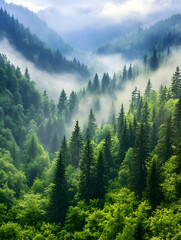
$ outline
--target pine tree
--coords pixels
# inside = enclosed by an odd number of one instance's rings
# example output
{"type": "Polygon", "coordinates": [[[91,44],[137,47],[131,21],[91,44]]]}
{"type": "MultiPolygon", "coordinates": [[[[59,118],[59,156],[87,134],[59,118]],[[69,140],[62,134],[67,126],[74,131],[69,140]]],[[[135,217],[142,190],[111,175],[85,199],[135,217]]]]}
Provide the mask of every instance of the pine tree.
{"type": "Polygon", "coordinates": [[[89,200],[94,198],[95,196],[95,173],[94,171],[95,163],[92,144],[90,138],[88,138],[85,143],[82,154],[82,157],[79,165],[80,169],[79,188],[79,195],[80,199],[85,199],[88,203],[89,201],[89,200]]]}
{"type": "Polygon", "coordinates": [[[122,103],[121,108],[117,122],[117,126],[118,138],[119,140],[121,137],[122,131],[123,131],[124,117],[125,117],[123,104],[122,103]]]}
{"type": "Polygon", "coordinates": [[[111,176],[111,171],[110,171],[113,166],[113,163],[111,149],[111,135],[112,134],[108,133],[105,138],[105,141],[103,147],[103,152],[105,161],[106,173],[106,177],[107,175],[109,179],[111,176]]]}
{"type": "Polygon", "coordinates": [[[119,146],[118,157],[117,162],[119,168],[120,166],[123,161],[127,150],[128,150],[129,146],[129,137],[128,132],[126,119],[125,118],[123,129],[120,140],[119,141],[119,146]]]}
{"type": "Polygon", "coordinates": [[[83,143],[83,139],[81,131],[79,125],[78,121],[76,121],[76,124],[73,132],[72,133],[70,140],[69,147],[70,145],[70,151],[71,161],[73,165],[73,166],[78,167],[80,159],[81,159],[81,154],[83,143]]]}
{"type": "Polygon", "coordinates": [[[157,70],[157,69],[159,65],[159,63],[157,51],[155,48],[153,51],[153,54],[150,60],[150,69],[153,71],[157,70]]]}
{"type": "Polygon", "coordinates": [[[130,176],[129,180],[131,189],[137,193],[140,198],[141,198],[146,185],[146,160],[148,156],[149,152],[149,145],[147,132],[143,123],[141,123],[138,130],[136,139],[135,146],[133,150],[133,154],[134,156],[131,163],[130,172],[130,176]]]}
{"type": "Polygon", "coordinates": [[[149,201],[152,207],[152,210],[155,210],[156,208],[160,203],[162,199],[162,193],[160,185],[161,181],[161,176],[159,167],[157,162],[155,161],[157,160],[152,159],[151,163],[149,165],[147,170],[146,187],[146,197],[149,201]]]}
{"type": "Polygon", "coordinates": [[[27,67],[26,66],[25,73],[26,74],[24,74],[26,78],[30,80],[30,75],[27,67]]]}
{"type": "Polygon", "coordinates": [[[95,135],[95,132],[97,128],[97,125],[95,116],[92,110],[93,109],[90,109],[90,113],[88,119],[88,134],[91,139],[93,139],[95,135]]]}
{"type": "Polygon", "coordinates": [[[151,128],[150,135],[150,150],[153,151],[153,150],[157,144],[158,140],[158,130],[157,126],[155,122],[153,122],[153,124],[151,128]]]}
{"type": "Polygon", "coordinates": [[[64,160],[65,166],[68,166],[66,165],[71,164],[70,157],[70,155],[67,142],[65,135],[64,135],[63,139],[61,143],[60,149],[61,151],[62,157],[64,160]]]}
{"type": "Polygon", "coordinates": [[[75,92],[73,90],[70,95],[68,103],[68,107],[70,115],[74,115],[72,114],[76,111],[77,103],[77,96],[75,92]]]}
{"type": "Polygon", "coordinates": [[[101,88],[102,93],[104,93],[108,91],[110,83],[110,79],[108,73],[106,74],[105,72],[102,79],[101,88]]]}
{"type": "Polygon", "coordinates": [[[98,94],[99,92],[99,87],[100,89],[99,83],[99,79],[97,73],[96,74],[94,78],[93,85],[92,87],[93,91],[93,92],[98,94]]]}
{"type": "Polygon", "coordinates": [[[87,91],[90,93],[92,93],[92,84],[91,80],[89,80],[87,88],[87,91]]]}
{"type": "Polygon", "coordinates": [[[58,105],[57,106],[59,114],[60,114],[65,111],[67,110],[67,97],[65,92],[64,89],[63,89],[60,95],[58,105]]]}
{"type": "Polygon", "coordinates": [[[177,67],[175,73],[174,73],[172,78],[171,89],[173,98],[175,98],[175,99],[180,97],[181,93],[181,75],[179,67],[177,67]]]}
{"type": "Polygon", "coordinates": [[[104,199],[105,197],[106,190],[107,186],[107,182],[106,169],[104,155],[102,151],[100,151],[97,162],[96,167],[96,177],[95,175],[96,181],[95,179],[96,187],[96,191],[95,198],[104,199]]]}
{"type": "Polygon", "coordinates": [[[151,89],[152,87],[150,79],[149,78],[145,91],[144,96],[145,98],[149,98],[150,96],[151,89]]]}
{"type": "Polygon", "coordinates": [[[50,109],[48,96],[46,90],[45,90],[43,94],[43,106],[44,116],[45,118],[49,118],[50,114],[50,109]]]}
{"type": "Polygon", "coordinates": [[[59,147],[59,139],[56,128],[53,133],[50,141],[49,148],[51,153],[56,153],[54,152],[58,151],[59,147]]]}
{"type": "Polygon", "coordinates": [[[68,206],[68,188],[65,170],[65,165],[63,157],[62,159],[61,151],[59,151],[54,176],[53,185],[51,190],[49,208],[49,214],[51,221],[57,223],[61,223],[63,224],[65,219],[66,213],[68,206]]]}
{"type": "Polygon", "coordinates": [[[122,79],[124,83],[127,79],[127,73],[126,64],[123,69],[123,74],[122,79]]]}
{"type": "Polygon", "coordinates": [[[132,65],[130,63],[130,66],[128,70],[128,79],[131,80],[132,80],[133,76],[132,71],[132,65]]]}

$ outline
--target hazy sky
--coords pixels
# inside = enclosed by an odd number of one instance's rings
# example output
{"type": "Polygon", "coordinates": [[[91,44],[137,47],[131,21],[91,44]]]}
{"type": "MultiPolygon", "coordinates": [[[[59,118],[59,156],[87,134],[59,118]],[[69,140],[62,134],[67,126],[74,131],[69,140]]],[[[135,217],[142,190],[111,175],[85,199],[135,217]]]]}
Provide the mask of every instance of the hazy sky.
{"type": "Polygon", "coordinates": [[[181,0],[7,0],[8,3],[12,2],[18,4],[22,4],[20,5],[26,6],[34,11],[36,11],[50,7],[54,7],[59,8],[63,11],[70,11],[77,12],[77,14],[89,14],[91,13],[96,15],[96,17],[104,18],[116,21],[119,21],[133,14],[134,15],[138,14],[142,16],[151,14],[157,12],[168,10],[180,10],[181,6],[181,0]]]}

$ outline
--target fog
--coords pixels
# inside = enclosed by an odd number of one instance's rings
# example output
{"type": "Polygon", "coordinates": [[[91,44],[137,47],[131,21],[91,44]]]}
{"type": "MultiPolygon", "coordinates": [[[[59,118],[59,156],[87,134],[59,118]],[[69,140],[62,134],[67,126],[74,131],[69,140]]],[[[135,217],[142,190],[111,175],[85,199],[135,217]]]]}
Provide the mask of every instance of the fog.
{"type": "Polygon", "coordinates": [[[57,100],[63,88],[67,93],[69,93],[73,90],[77,90],[81,88],[83,84],[80,76],[75,74],[51,74],[44,71],[39,70],[33,63],[29,61],[20,53],[12,47],[9,43],[7,39],[4,39],[0,41],[0,52],[1,54],[5,54],[12,64],[16,67],[19,66],[23,74],[25,72],[25,68],[28,67],[29,73],[31,77],[32,80],[35,81],[37,88],[42,92],[46,89],[49,96],[54,99],[57,100]]]}

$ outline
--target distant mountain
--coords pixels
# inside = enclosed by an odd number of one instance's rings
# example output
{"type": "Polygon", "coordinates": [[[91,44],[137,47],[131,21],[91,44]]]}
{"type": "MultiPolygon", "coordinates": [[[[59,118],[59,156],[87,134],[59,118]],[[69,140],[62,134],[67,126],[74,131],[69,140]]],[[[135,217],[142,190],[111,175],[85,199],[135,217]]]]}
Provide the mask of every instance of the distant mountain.
{"type": "Polygon", "coordinates": [[[154,51],[152,50],[156,48],[158,52],[162,52],[172,47],[176,47],[181,45],[181,14],[177,14],[165,20],[160,21],[157,23],[149,27],[144,29],[140,28],[138,31],[127,35],[99,48],[98,51],[99,54],[115,54],[120,53],[125,57],[129,59],[142,58],[145,53],[154,51]]]}
{"type": "Polygon", "coordinates": [[[58,35],[55,31],[48,27],[47,23],[39,18],[35,13],[31,11],[27,8],[25,8],[22,6],[11,3],[9,4],[4,1],[5,0],[0,0],[0,7],[1,7],[7,11],[11,16],[13,16],[19,20],[25,27],[29,28],[32,33],[37,35],[40,39],[41,40],[46,43],[47,46],[55,50],[59,50],[63,55],[71,54],[73,50],[73,47],[71,46],[62,39],[59,34],[58,35]]]}
{"type": "Polygon", "coordinates": [[[7,38],[12,45],[28,59],[31,61],[39,68],[49,72],[54,72],[58,73],[63,72],[75,72],[85,77],[89,76],[89,72],[86,66],[80,64],[75,58],[73,62],[67,60],[58,50],[53,50],[47,47],[44,42],[41,41],[37,36],[32,34],[29,29],[26,28],[16,20],[12,17],[10,17],[8,13],[2,9],[0,9],[0,38],[7,38]]]}

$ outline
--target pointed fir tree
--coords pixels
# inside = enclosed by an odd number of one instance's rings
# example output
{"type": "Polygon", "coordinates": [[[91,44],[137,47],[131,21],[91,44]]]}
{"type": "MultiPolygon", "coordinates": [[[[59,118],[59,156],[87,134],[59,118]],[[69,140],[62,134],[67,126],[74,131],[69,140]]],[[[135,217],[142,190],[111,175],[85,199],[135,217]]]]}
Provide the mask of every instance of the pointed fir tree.
{"type": "Polygon", "coordinates": [[[159,204],[160,206],[160,203],[162,199],[162,191],[160,186],[161,182],[161,177],[160,168],[157,163],[156,160],[152,159],[150,164],[148,166],[147,172],[146,185],[146,189],[145,193],[146,197],[149,201],[152,207],[153,212],[159,204]]]}
{"type": "Polygon", "coordinates": [[[97,73],[96,74],[94,78],[93,85],[92,86],[93,92],[98,94],[99,92],[99,87],[100,89],[99,83],[99,79],[97,73]]]}
{"type": "Polygon", "coordinates": [[[150,69],[153,71],[157,70],[157,69],[159,65],[158,54],[156,49],[154,49],[153,52],[153,54],[150,60],[150,69]]]}
{"type": "Polygon", "coordinates": [[[83,148],[82,157],[79,166],[80,170],[79,185],[79,195],[80,199],[83,199],[87,201],[85,202],[89,202],[89,200],[94,198],[95,196],[95,170],[95,162],[94,158],[93,147],[90,138],[88,138],[85,143],[83,148]]]}
{"type": "Polygon", "coordinates": [[[125,82],[127,79],[127,73],[126,64],[123,69],[122,81],[125,82]]]}
{"type": "Polygon", "coordinates": [[[50,106],[48,96],[46,90],[45,90],[43,94],[43,108],[44,116],[45,118],[49,118],[50,114],[50,106]]]}
{"type": "Polygon", "coordinates": [[[72,117],[73,113],[76,111],[77,105],[77,100],[78,102],[77,97],[77,96],[75,92],[73,91],[72,91],[69,98],[68,105],[69,112],[72,117]]]}
{"type": "Polygon", "coordinates": [[[59,140],[60,142],[57,132],[56,128],[53,132],[50,142],[49,147],[50,152],[54,154],[54,153],[58,151],[59,147],[59,140]]]}
{"type": "Polygon", "coordinates": [[[118,138],[119,140],[121,138],[122,130],[123,132],[124,118],[125,116],[124,111],[124,107],[122,103],[121,108],[117,122],[117,126],[118,138]]]}
{"type": "Polygon", "coordinates": [[[108,133],[105,138],[105,141],[103,147],[103,154],[104,154],[106,173],[105,171],[106,175],[107,177],[108,175],[108,180],[111,176],[111,168],[113,167],[113,163],[111,149],[111,135],[112,134],[108,133]]]}
{"type": "Polygon", "coordinates": [[[128,79],[131,80],[133,79],[132,69],[132,65],[130,63],[130,66],[128,70],[128,79]]]}
{"type": "Polygon", "coordinates": [[[67,141],[65,136],[65,134],[61,143],[60,149],[61,151],[62,157],[64,160],[65,166],[68,166],[66,165],[71,164],[70,157],[69,149],[68,146],[67,141]]]}
{"type": "Polygon", "coordinates": [[[67,96],[65,91],[63,90],[65,89],[63,89],[60,95],[59,100],[57,107],[58,109],[58,113],[61,114],[61,113],[66,111],[67,109],[67,96]]]}
{"type": "Polygon", "coordinates": [[[173,74],[171,86],[172,97],[175,99],[179,98],[181,94],[181,75],[179,67],[177,67],[175,73],[173,74]]]}
{"type": "Polygon", "coordinates": [[[95,180],[96,178],[95,182],[96,188],[95,198],[104,199],[105,197],[105,195],[107,187],[108,179],[107,181],[106,170],[104,155],[102,151],[100,151],[96,165],[96,166],[95,170],[96,168],[95,180]]]}
{"type": "Polygon", "coordinates": [[[95,116],[92,110],[93,109],[90,109],[90,113],[88,119],[88,129],[89,137],[92,139],[94,139],[96,130],[97,129],[97,125],[95,116]]]}
{"type": "Polygon", "coordinates": [[[148,156],[149,152],[149,145],[147,132],[143,123],[141,123],[138,130],[136,139],[135,146],[133,150],[133,158],[131,162],[130,173],[129,181],[130,183],[130,188],[138,194],[139,198],[143,197],[142,196],[143,191],[145,190],[146,182],[146,160],[148,156]]]}
{"type": "Polygon", "coordinates": [[[29,80],[30,80],[30,75],[27,67],[26,67],[24,76],[29,80]]]}
{"type": "Polygon", "coordinates": [[[153,150],[157,144],[158,140],[158,129],[156,123],[157,122],[153,122],[153,124],[151,128],[150,135],[150,150],[153,151],[153,150]]]}
{"type": "Polygon", "coordinates": [[[119,148],[117,162],[118,167],[120,167],[122,162],[123,162],[127,149],[128,151],[129,145],[129,137],[128,132],[126,119],[125,118],[123,129],[120,140],[119,141],[119,148]]]}
{"type": "Polygon", "coordinates": [[[83,145],[83,139],[80,127],[79,128],[79,124],[77,120],[76,123],[73,133],[72,131],[72,134],[70,140],[69,146],[70,148],[70,155],[72,164],[74,167],[78,167],[80,159],[81,159],[81,153],[83,145]]]}
{"type": "Polygon", "coordinates": [[[149,79],[146,87],[144,95],[145,99],[147,99],[148,98],[149,100],[150,94],[152,87],[150,79],[149,79]]]}
{"type": "Polygon", "coordinates": [[[54,176],[53,184],[50,195],[49,211],[49,215],[51,222],[59,223],[64,224],[66,213],[68,206],[68,188],[65,170],[65,165],[63,157],[62,159],[61,151],[59,151],[55,169],[54,176]]]}

